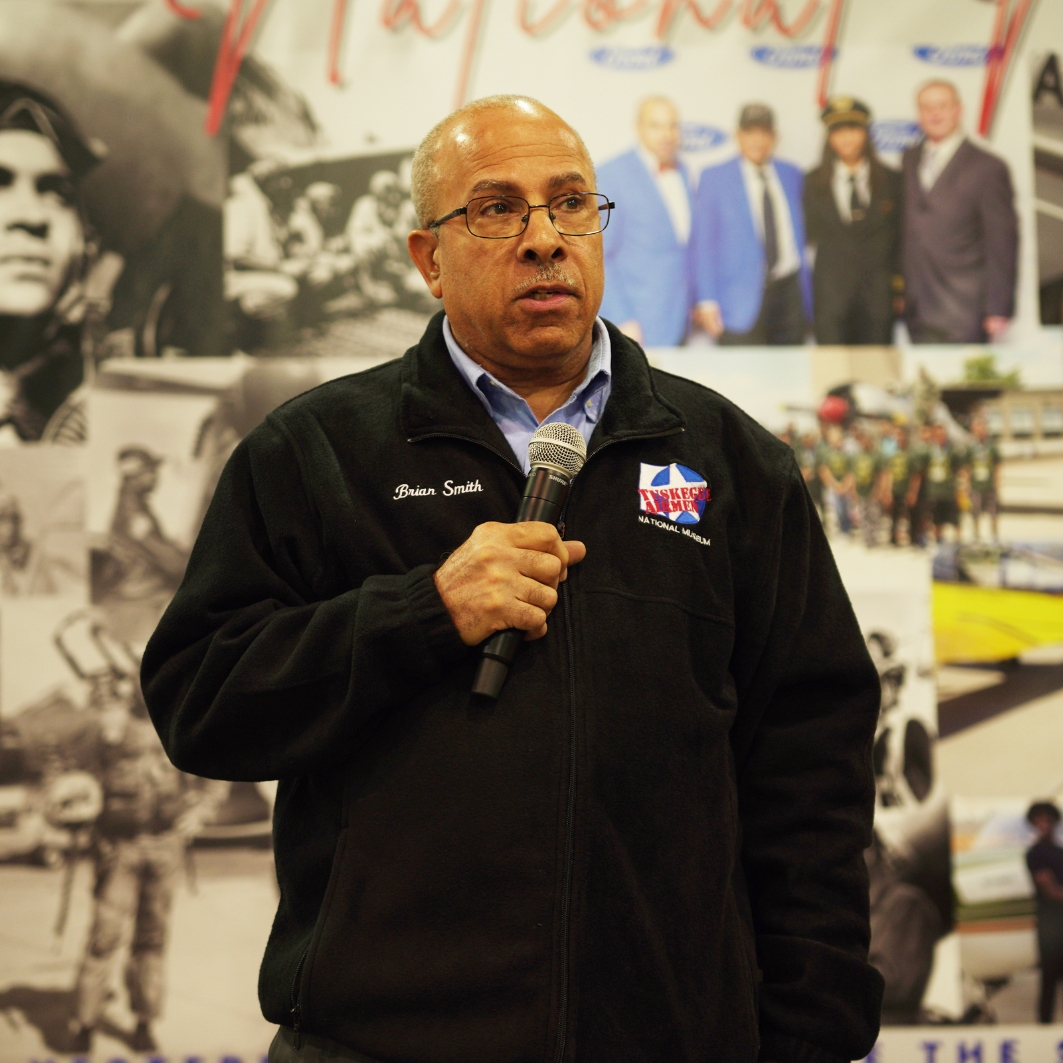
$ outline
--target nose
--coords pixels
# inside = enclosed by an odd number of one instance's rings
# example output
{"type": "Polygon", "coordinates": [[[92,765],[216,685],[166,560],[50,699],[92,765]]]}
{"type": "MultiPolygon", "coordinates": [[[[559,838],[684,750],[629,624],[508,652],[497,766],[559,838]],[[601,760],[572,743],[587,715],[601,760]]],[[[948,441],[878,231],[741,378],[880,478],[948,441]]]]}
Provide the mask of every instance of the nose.
{"type": "Polygon", "coordinates": [[[48,239],[50,211],[46,200],[38,191],[33,181],[27,176],[19,176],[3,193],[3,228],[9,231],[20,229],[39,239],[48,239]]]}
{"type": "Polygon", "coordinates": [[[549,206],[544,204],[530,207],[527,227],[521,237],[520,255],[527,260],[535,262],[556,261],[564,258],[566,253],[562,238],[555,227],[550,215],[549,206]]]}

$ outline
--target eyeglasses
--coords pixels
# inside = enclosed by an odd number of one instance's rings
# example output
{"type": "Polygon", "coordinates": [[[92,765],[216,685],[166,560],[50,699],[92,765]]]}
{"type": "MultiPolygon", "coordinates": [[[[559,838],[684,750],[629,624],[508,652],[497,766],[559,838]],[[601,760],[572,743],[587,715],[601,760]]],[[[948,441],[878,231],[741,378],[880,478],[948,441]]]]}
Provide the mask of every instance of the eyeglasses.
{"type": "Polygon", "coordinates": [[[559,234],[569,236],[586,236],[600,233],[607,227],[611,210],[616,206],[605,195],[593,193],[567,193],[553,198],[547,204],[533,205],[521,197],[509,196],[478,197],[428,225],[431,230],[454,218],[464,214],[468,231],[474,236],[486,239],[505,239],[519,236],[526,230],[532,209],[546,209],[552,223],[559,234]]]}

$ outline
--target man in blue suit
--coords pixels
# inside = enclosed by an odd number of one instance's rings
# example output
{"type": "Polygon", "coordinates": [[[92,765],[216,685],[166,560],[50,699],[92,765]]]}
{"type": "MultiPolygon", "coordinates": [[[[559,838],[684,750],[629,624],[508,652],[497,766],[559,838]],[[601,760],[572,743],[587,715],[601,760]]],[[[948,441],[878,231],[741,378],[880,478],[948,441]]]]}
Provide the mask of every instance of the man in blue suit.
{"type": "Polygon", "coordinates": [[[598,167],[598,183],[618,205],[603,235],[606,279],[601,315],[617,324],[623,332],[646,346],[672,346],[681,343],[688,328],[691,304],[687,265],[687,250],[691,221],[690,187],[687,170],[678,157],[681,135],[679,115],[674,103],[664,97],[650,97],[640,104],[636,125],[639,142],[634,149],[598,167]]]}
{"type": "Polygon", "coordinates": [[[690,262],[697,303],[694,319],[722,345],[803,344],[811,314],[810,278],[804,256],[805,236],[802,211],[803,173],[796,165],[772,159],[776,138],[773,112],[764,104],[748,104],[741,110],[736,137],[740,153],[735,160],[704,170],[699,183],[690,242],[690,262]]]}

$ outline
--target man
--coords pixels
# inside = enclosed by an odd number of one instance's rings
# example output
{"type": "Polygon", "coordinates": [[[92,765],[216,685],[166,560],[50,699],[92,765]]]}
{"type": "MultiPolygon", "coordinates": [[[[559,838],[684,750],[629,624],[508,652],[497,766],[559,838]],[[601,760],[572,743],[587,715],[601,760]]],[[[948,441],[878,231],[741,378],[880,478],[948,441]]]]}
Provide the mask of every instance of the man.
{"type": "Polygon", "coordinates": [[[70,1052],[88,1052],[108,996],[116,954],[130,931],[132,936],[125,980],[136,1025],[128,1044],[135,1051],[154,1051],[158,1048],[150,1025],[161,1015],[165,984],[165,954],[173,892],[183,867],[186,845],[212,817],[229,790],[225,783],[195,780],[170,765],[147,716],[132,677],[98,677],[89,707],[94,714],[92,733],[97,748],[96,765],[103,793],[103,807],[92,832],[95,861],[94,916],[75,990],[75,1017],[71,1024],[70,1052]]]}
{"type": "Polygon", "coordinates": [[[935,541],[939,543],[945,541],[945,527],[950,526],[954,534],[958,534],[959,516],[958,493],[958,476],[963,463],[963,453],[949,439],[946,427],[940,423],[935,423],[931,428],[929,443],[923,458],[926,484],[926,499],[930,523],[934,526],[935,541]]]}
{"type": "Polygon", "coordinates": [[[881,520],[883,491],[886,472],[874,436],[864,427],[855,432],[858,449],[851,459],[853,494],[863,539],[866,546],[871,547],[878,545],[879,527],[881,520]]]}
{"type": "Polygon", "coordinates": [[[974,419],[971,429],[976,441],[967,449],[966,460],[968,466],[972,521],[975,541],[979,540],[982,514],[988,515],[992,539],[998,542],[998,514],[999,480],[1001,457],[999,448],[989,435],[988,426],[983,414],[974,419]]]}
{"type": "Polygon", "coordinates": [[[821,440],[816,457],[816,471],[826,497],[825,507],[834,510],[838,531],[847,536],[853,529],[851,508],[854,480],[851,457],[845,447],[845,437],[842,427],[837,424],[824,424],[821,440]]]}
{"type": "Polygon", "coordinates": [[[116,458],[121,481],[104,557],[95,564],[93,596],[96,602],[133,602],[156,601],[161,609],[180,582],[187,559],[187,553],[167,536],[150,504],[150,497],[158,485],[158,468],[163,460],[138,445],[122,448],[116,458]]]}
{"type": "Polygon", "coordinates": [[[900,529],[903,522],[907,527],[907,539],[910,544],[915,542],[917,535],[913,513],[922,478],[921,451],[910,443],[908,430],[903,423],[896,423],[893,428],[896,446],[886,460],[890,486],[890,544],[896,546],[900,545],[900,529]]]}
{"type": "Polygon", "coordinates": [[[753,103],[742,108],[735,136],[740,154],[735,160],[704,170],[698,186],[691,239],[691,259],[696,301],[695,319],[719,344],[801,344],[804,340],[811,311],[810,277],[804,258],[805,235],[802,211],[803,175],[799,167],[773,158],[776,136],[773,111],[765,105],[753,103]]]}
{"type": "Polygon", "coordinates": [[[1041,983],[1038,1007],[1038,1021],[1046,1025],[1053,1021],[1057,986],[1063,978],[1063,849],[1055,838],[1061,817],[1058,807],[1052,801],[1037,801],[1032,804],[1027,813],[1027,820],[1036,832],[1037,840],[1026,852],[1026,864],[1034,882],[1037,901],[1037,933],[1041,983]]]}
{"type": "Polygon", "coordinates": [[[0,81],[0,440],[81,442],[84,438],[84,419],[63,405],[82,382],[81,317],[84,311],[81,283],[91,256],[87,240],[88,223],[77,191],[81,181],[99,160],[96,154],[52,101],[23,85],[0,81]]]}
{"type": "Polygon", "coordinates": [[[978,343],[1002,338],[1014,313],[1017,269],[1018,231],[1012,184],[1006,163],[969,141],[962,130],[962,103],[952,83],[938,79],[925,83],[917,95],[918,116],[924,139],[903,154],[904,195],[903,265],[907,327],[913,343],[978,343]]]}
{"type": "Polygon", "coordinates": [[[371,176],[368,192],[355,201],[347,225],[349,247],[354,256],[359,289],[373,303],[380,306],[393,304],[408,294],[423,291],[423,284],[407,258],[404,244],[409,228],[409,216],[404,209],[408,201],[401,185],[399,175],[391,170],[380,170],[371,176]]]}
{"type": "Polygon", "coordinates": [[[650,369],[640,347],[597,318],[604,281],[601,235],[609,211],[582,141],[557,115],[527,97],[494,97],[468,104],[431,131],[418,149],[412,185],[422,227],[409,235],[410,254],[444,309],[402,361],[328,384],[280,408],[238,446],[219,483],[182,586],[148,646],[144,667],[148,705],[176,765],[215,777],[280,778],[274,832],[281,900],[259,982],[265,1015],[281,1025],[270,1058],[512,1063],[532,1059],[679,1062],[761,1060],[834,1062],[866,1055],[874,1041],[882,982],[868,965],[867,880],[861,852],[869,842],[873,789],[869,752],[878,706],[877,678],[790,450],[712,391],[650,369]],[[511,522],[526,479],[525,443],[541,420],[565,420],[591,442],[565,507],[566,541],[548,524],[511,522]],[[480,645],[494,630],[521,628],[527,640],[496,703],[470,700],[480,645]],[[658,480],[681,516],[646,512],[642,480],[658,480]]]}
{"type": "Polygon", "coordinates": [[[601,313],[618,324],[622,332],[646,346],[673,346],[682,343],[688,329],[690,309],[687,251],[691,225],[690,176],[678,153],[681,145],[680,115],[674,103],[665,97],[654,96],[641,101],[636,124],[638,146],[605,164],[599,169],[599,182],[620,206],[603,235],[606,281],[601,313]]]}

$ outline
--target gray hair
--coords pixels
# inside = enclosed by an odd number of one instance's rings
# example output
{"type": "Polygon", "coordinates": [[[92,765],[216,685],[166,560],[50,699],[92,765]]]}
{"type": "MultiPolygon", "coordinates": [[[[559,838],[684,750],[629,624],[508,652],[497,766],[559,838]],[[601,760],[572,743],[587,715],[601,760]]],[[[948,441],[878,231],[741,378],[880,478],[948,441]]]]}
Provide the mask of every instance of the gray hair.
{"type": "MultiPolygon", "coordinates": [[[[532,97],[514,94],[500,94],[480,98],[470,102],[448,115],[434,126],[421,141],[412,158],[410,184],[410,194],[419,223],[425,229],[436,216],[436,193],[440,175],[436,162],[436,158],[445,133],[457,119],[489,111],[511,108],[517,108],[553,114],[552,110],[532,97]]],[[[580,135],[569,126],[580,147],[590,163],[590,155],[580,135]]]]}

